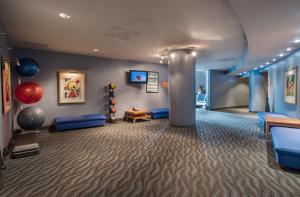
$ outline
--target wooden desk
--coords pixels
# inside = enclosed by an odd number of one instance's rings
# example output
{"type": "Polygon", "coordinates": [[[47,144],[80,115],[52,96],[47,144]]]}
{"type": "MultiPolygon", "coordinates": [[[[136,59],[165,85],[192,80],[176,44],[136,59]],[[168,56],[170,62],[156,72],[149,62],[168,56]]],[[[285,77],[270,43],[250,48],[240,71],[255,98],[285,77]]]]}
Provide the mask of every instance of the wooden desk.
{"type": "Polygon", "coordinates": [[[265,119],[265,132],[266,140],[269,140],[269,131],[271,126],[286,127],[296,128],[300,128],[300,121],[299,119],[287,118],[275,118],[268,116],[265,119]]]}
{"type": "Polygon", "coordinates": [[[151,116],[147,114],[149,114],[149,111],[145,110],[140,110],[136,111],[130,110],[128,110],[126,111],[125,112],[124,118],[127,120],[132,120],[132,122],[137,122],[135,121],[139,119],[146,120],[150,120],[151,116]]]}

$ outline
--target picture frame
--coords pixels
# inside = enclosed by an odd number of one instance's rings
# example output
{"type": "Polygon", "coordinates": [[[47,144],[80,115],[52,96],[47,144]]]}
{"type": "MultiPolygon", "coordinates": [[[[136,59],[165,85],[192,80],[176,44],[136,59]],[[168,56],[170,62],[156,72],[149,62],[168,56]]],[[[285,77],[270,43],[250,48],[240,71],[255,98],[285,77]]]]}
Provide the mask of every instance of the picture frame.
{"type": "Polygon", "coordinates": [[[297,94],[297,70],[296,68],[292,68],[285,72],[285,102],[291,104],[296,104],[297,94]]]}
{"type": "Polygon", "coordinates": [[[11,82],[11,67],[9,61],[5,61],[1,56],[0,64],[1,72],[1,81],[2,99],[2,113],[5,114],[12,110],[12,96],[11,89],[12,91],[11,82]]]}
{"type": "Polygon", "coordinates": [[[159,72],[149,71],[148,72],[148,80],[146,86],[146,92],[149,93],[159,93],[159,72]]]}
{"type": "Polygon", "coordinates": [[[82,72],[76,71],[59,71],[57,72],[58,86],[58,103],[59,105],[70,104],[84,104],[86,100],[86,74],[82,72]]]}

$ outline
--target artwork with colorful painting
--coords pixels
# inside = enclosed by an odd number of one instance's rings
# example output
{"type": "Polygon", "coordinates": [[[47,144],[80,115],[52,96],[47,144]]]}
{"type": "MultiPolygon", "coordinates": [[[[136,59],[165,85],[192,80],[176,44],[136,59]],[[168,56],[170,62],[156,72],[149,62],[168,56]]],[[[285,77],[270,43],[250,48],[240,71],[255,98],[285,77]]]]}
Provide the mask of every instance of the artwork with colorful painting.
{"type": "Polygon", "coordinates": [[[296,91],[297,89],[296,84],[297,86],[296,77],[296,69],[291,69],[285,73],[285,100],[287,103],[296,104],[296,91]]]}
{"type": "Polygon", "coordinates": [[[1,68],[2,74],[1,72],[2,78],[2,97],[3,109],[3,113],[5,114],[11,110],[12,101],[11,86],[11,77],[10,64],[6,61],[1,62],[1,68]]]}
{"type": "Polygon", "coordinates": [[[61,104],[75,104],[84,103],[85,101],[85,74],[80,72],[59,72],[58,75],[58,89],[59,87],[58,94],[58,103],[61,104]]]}

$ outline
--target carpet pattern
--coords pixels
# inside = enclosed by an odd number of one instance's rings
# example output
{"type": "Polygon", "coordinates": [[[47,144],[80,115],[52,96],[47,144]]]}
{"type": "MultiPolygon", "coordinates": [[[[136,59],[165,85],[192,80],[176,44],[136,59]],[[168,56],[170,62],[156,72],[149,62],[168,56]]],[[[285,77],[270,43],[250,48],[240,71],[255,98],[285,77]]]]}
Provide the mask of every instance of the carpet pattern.
{"type": "Polygon", "coordinates": [[[157,196],[161,197],[226,196],[300,196],[300,171],[281,169],[276,165],[271,146],[265,142],[262,129],[257,127],[257,120],[254,116],[197,110],[197,128],[177,128],[168,126],[168,120],[157,120],[140,123],[130,123],[122,122],[103,127],[56,133],[40,132],[40,144],[41,150],[40,155],[6,161],[7,169],[2,172],[3,188],[0,192],[0,196],[31,196],[61,196],[106,196],[110,197],[119,196],[157,196]]]}

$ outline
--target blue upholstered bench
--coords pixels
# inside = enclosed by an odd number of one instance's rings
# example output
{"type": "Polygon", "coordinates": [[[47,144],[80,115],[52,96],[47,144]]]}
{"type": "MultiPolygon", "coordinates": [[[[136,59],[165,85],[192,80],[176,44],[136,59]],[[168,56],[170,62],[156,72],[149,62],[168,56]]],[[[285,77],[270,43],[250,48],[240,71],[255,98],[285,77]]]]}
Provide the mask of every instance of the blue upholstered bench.
{"type": "Polygon", "coordinates": [[[280,113],[270,112],[261,112],[257,113],[257,114],[259,118],[259,122],[258,125],[262,127],[264,127],[265,122],[265,118],[266,116],[270,116],[276,118],[289,118],[289,117],[285,115],[280,113]]]}
{"type": "Polygon", "coordinates": [[[67,130],[84,128],[100,126],[104,126],[106,122],[106,116],[98,114],[87,114],[89,115],[85,115],[66,117],[61,117],[55,118],[54,123],[56,127],[56,130],[61,131],[67,130]]]}
{"type": "Polygon", "coordinates": [[[152,120],[153,119],[168,118],[169,116],[169,109],[167,108],[160,108],[158,109],[154,109],[150,110],[152,120]]]}
{"type": "Polygon", "coordinates": [[[276,155],[276,159],[278,164],[283,167],[287,167],[291,168],[298,169],[300,170],[300,129],[293,128],[279,127],[271,127],[272,141],[273,145],[276,155]]]}

